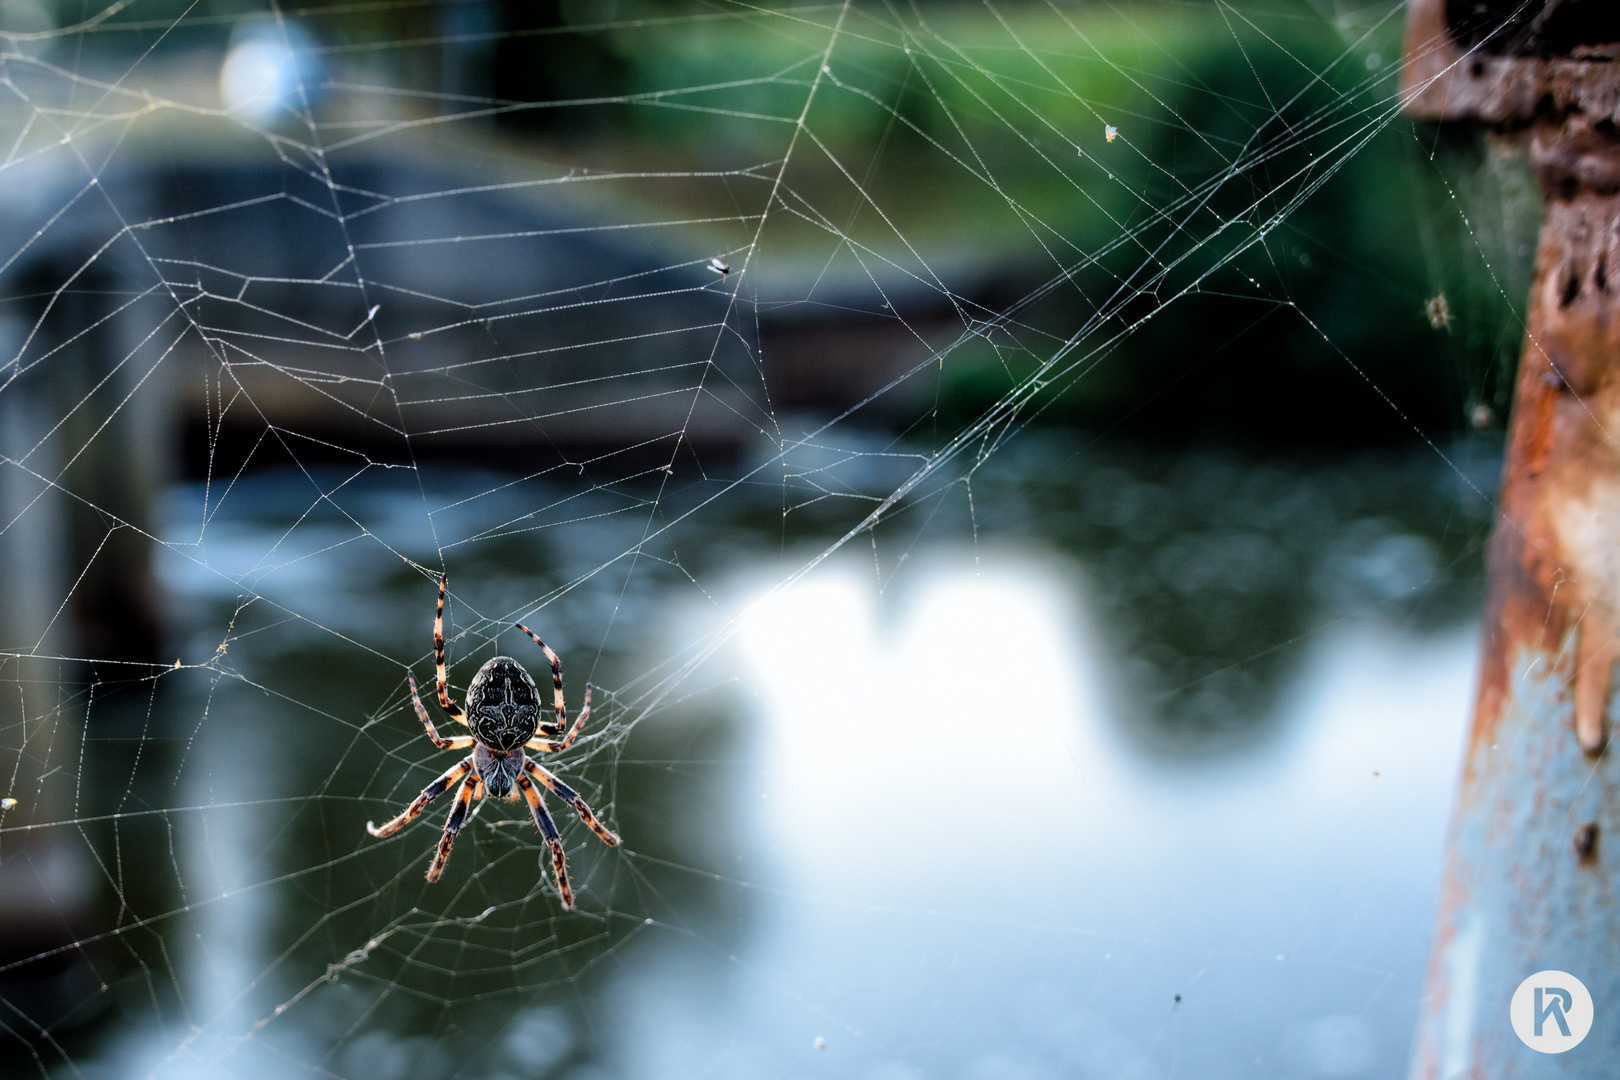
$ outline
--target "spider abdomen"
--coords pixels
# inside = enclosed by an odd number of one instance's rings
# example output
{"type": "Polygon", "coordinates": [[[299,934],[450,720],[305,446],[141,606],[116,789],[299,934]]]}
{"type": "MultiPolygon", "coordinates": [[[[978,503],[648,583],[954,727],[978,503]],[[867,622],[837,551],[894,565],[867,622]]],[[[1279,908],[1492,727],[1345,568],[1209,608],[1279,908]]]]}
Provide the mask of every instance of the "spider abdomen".
{"type": "Polygon", "coordinates": [[[488,796],[495,798],[517,799],[516,783],[523,770],[525,755],[521,747],[508,753],[493,751],[484,745],[480,744],[474,746],[473,756],[474,766],[483,782],[488,796]]]}
{"type": "Polygon", "coordinates": [[[509,657],[497,656],[485,663],[474,677],[467,691],[466,706],[467,721],[477,742],[497,752],[509,752],[522,746],[536,734],[541,715],[540,696],[534,680],[518,662],[509,657]]]}

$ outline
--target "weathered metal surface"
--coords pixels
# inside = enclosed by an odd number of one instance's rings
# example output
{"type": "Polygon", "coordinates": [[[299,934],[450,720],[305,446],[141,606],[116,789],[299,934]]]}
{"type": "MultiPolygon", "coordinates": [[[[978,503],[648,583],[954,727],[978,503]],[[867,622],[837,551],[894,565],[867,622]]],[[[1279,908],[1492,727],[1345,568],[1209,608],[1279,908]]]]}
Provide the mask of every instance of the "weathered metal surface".
{"type": "MultiPolygon", "coordinates": [[[[1452,39],[1445,0],[1421,0],[1409,8],[1406,85],[1411,111],[1422,118],[1482,122],[1526,137],[1546,201],[1507,448],[1499,521],[1488,557],[1489,586],[1480,686],[1449,845],[1435,941],[1410,1073],[1419,1080],[1498,1077],[1609,1077],[1620,1062],[1620,933],[1614,927],[1620,862],[1605,852],[1600,837],[1620,820],[1620,765],[1608,739],[1617,717],[1614,668],[1620,656],[1620,147],[1611,123],[1620,113],[1620,77],[1605,48],[1581,47],[1568,58],[1489,52],[1475,24],[1470,46],[1452,39]],[[1584,1043],[1565,1054],[1543,1055],[1522,1044],[1507,1019],[1509,1000],[1524,977],[1549,968],[1570,972],[1587,984],[1597,1019],[1584,1043]]],[[[1532,11],[1520,15],[1519,41],[1535,41],[1532,11]]]]}
{"type": "Polygon", "coordinates": [[[1413,1067],[1414,1077],[1611,1076],[1620,1045],[1620,1015],[1596,1026],[1583,1045],[1565,1056],[1542,1056],[1521,1044],[1508,1023],[1508,1001],[1521,979],[1538,970],[1562,969],[1582,978],[1598,1002],[1620,1003],[1620,943],[1611,932],[1620,863],[1602,859],[1595,835],[1620,814],[1620,767],[1602,748],[1615,711],[1611,688],[1620,605],[1620,459],[1614,436],[1620,429],[1620,320],[1613,317],[1613,287],[1598,282],[1616,262],[1620,221],[1614,199],[1592,195],[1548,203],[1535,277],[1529,340],[1519,373],[1502,494],[1502,517],[1490,550],[1490,586],[1480,687],[1451,837],[1435,945],[1413,1067]],[[1595,823],[1588,856],[1578,850],[1578,832],[1595,823]]]}
{"type": "MultiPolygon", "coordinates": [[[[1456,41],[1447,30],[1447,4],[1442,0],[1415,0],[1409,5],[1401,84],[1406,110],[1415,118],[1435,120],[1468,120],[1500,127],[1524,127],[1537,117],[1578,113],[1594,122],[1620,120],[1620,64],[1605,62],[1617,56],[1616,49],[1589,45],[1568,56],[1528,57],[1492,51],[1489,40],[1470,47],[1456,41]]],[[[1535,6],[1519,0],[1513,9],[1535,6]]]]}

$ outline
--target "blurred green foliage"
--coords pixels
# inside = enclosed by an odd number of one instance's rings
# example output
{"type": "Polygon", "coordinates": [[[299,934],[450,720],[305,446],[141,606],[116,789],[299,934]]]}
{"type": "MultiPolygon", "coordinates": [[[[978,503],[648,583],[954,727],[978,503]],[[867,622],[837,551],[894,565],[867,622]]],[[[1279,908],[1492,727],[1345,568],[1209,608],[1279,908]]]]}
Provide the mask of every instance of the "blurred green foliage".
{"type": "MultiPolygon", "coordinates": [[[[774,9],[601,3],[579,33],[510,40],[502,70],[595,72],[603,84],[536,74],[535,95],[591,98],[592,129],[695,168],[757,168],[767,178],[791,151],[781,190],[733,194],[750,211],[786,211],[764,237],[779,259],[818,265],[844,241],[904,318],[964,321],[991,330],[951,350],[936,400],[947,421],[967,424],[997,408],[1054,421],[1173,435],[1360,442],[1499,421],[1505,413],[1539,208],[1522,162],[1471,135],[1443,134],[1404,118],[1397,93],[1402,15],[1398,5],[1201,4],[825,5],[774,9]],[[563,69],[540,61],[570,51],[563,69]]],[[[508,113],[516,127],[557,130],[559,111],[508,113]]]]}

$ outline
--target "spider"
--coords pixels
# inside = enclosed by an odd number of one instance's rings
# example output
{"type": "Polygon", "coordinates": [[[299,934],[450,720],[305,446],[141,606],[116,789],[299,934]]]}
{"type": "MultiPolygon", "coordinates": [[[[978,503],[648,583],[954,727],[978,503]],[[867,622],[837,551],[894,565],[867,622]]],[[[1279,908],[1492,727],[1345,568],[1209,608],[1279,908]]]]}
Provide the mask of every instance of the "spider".
{"type": "Polygon", "coordinates": [[[440,737],[419,695],[413,672],[407,672],[413,705],[429,739],[440,749],[472,749],[472,753],[439,776],[420,793],[402,813],[379,827],[368,821],[365,828],[375,838],[395,834],[453,786],[460,785],[426,877],[429,882],[439,881],[456,837],[466,821],[474,798],[526,799],[534,822],[551,849],[554,874],[564,910],[575,907],[560,835],[536,785],[541,785],[572,807],[582,821],[611,848],[620,845],[620,837],[603,826],[581,797],[537,762],[526,758],[525,751],[554,754],[570,747],[589,718],[592,686],[587,683],[583,707],[570,730],[564,698],[561,662],[555,653],[522,623],[514,624],[542,650],[552,668],[555,723],[543,723],[540,693],[533,678],[515,659],[500,655],[489,660],[477,672],[467,690],[464,711],[452,702],[448,692],[443,632],[443,614],[448,575],[441,576],[434,630],[438,701],[445,714],[471,729],[471,736],[440,737]]]}

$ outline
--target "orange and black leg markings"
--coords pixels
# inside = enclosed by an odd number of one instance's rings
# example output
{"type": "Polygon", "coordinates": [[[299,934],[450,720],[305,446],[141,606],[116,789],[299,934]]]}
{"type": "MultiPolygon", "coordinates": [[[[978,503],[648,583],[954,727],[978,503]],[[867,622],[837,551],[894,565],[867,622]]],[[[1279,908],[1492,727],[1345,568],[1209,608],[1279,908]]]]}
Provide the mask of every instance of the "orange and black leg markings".
{"type": "Polygon", "coordinates": [[[375,826],[369,821],[366,826],[367,830],[373,837],[386,837],[393,834],[420,814],[429,804],[442,795],[453,785],[473,769],[472,757],[468,757],[452,767],[425,788],[402,813],[380,827],[375,826]]]}
{"type": "Polygon", "coordinates": [[[437,686],[439,701],[442,709],[453,719],[466,723],[462,710],[454,704],[449,696],[443,634],[443,618],[447,576],[442,574],[439,589],[434,630],[434,642],[437,676],[437,686]]]}
{"type": "Polygon", "coordinates": [[[543,652],[551,665],[554,687],[554,712],[556,719],[553,724],[542,724],[539,729],[543,734],[555,737],[566,731],[568,722],[564,696],[562,670],[560,659],[536,634],[521,623],[514,623],[516,627],[528,636],[543,652]]]}
{"type": "MultiPolygon", "coordinates": [[[[587,683],[581,711],[573,727],[565,738],[559,742],[553,742],[539,736],[525,744],[525,749],[529,751],[548,753],[553,753],[565,750],[572,745],[589,718],[591,711],[592,684],[587,683]]],[[[546,725],[541,729],[550,731],[551,725],[546,725]]]]}
{"type": "Polygon", "coordinates": [[[440,749],[464,749],[473,746],[475,740],[470,736],[446,738],[439,735],[420,697],[413,673],[409,671],[407,673],[413,706],[431,741],[440,749]]]}
{"type": "Polygon", "coordinates": [[[449,857],[454,840],[465,822],[474,794],[480,783],[477,774],[473,773],[464,780],[460,788],[441,837],[432,863],[426,875],[428,882],[438,882],[449,857]]]}
{"type": "Polygon", "coordinates": [[[519,777],[518,784],[529,805],[536,826],[551,849],[554,874],[563,908],[571,910],[574,906],[574,897],[568,877],[564,850],[558,829],[545,806],[542,797],[532,781],[526,775],[519,777]]]}
{"type": "Polygon", "coordinates": [[[525,771],[536,779],[555,795],[573,808],[583,823],[593,830],[605,844],[611,847],[620,845],[620,838],[600,823],[595,814],[579,795],[543,767],[533,762],[525,762],[525,771]]]}

